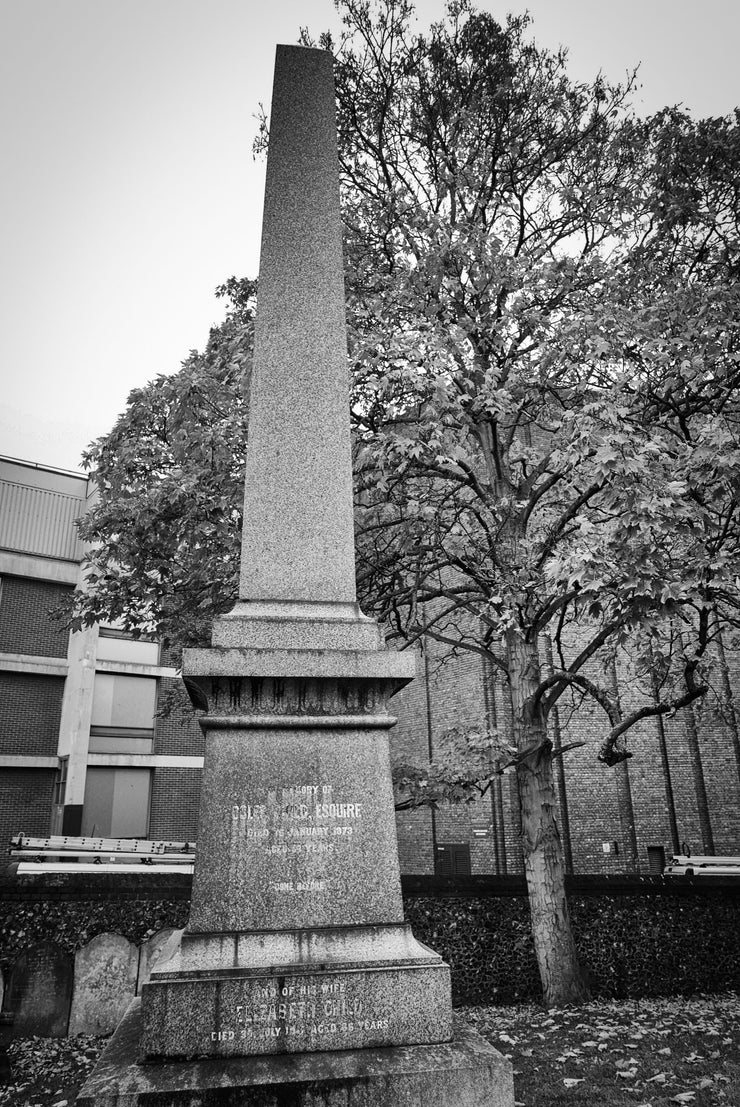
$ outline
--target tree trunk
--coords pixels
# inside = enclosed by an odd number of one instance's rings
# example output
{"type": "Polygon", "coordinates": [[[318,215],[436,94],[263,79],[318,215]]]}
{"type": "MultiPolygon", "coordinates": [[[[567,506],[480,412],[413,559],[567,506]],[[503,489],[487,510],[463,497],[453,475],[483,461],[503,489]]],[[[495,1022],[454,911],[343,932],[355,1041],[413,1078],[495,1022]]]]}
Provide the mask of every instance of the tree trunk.
{"type": "Polygon", "coordinates": [[[589,998],[588,985],[580,963],[572,933],[566,896],[563,849],[555,817],[556,801],[550,743],[547,738],[546,721],[541,710],[533,707],[531,698],[539,685],[539,666],[536,644],[526,641],[513,630],[507,637],[507,650],[512,698],[514,730],[517,747],[521,758],[517,767],[522,821],[522,840],[534,944],[543,988],[543,1000],[548,1007],[585,1002],[589,998]]]}
{"type": "Polygon", "coordinates": [[[702,841],[702,852],[706,855],[714,855],[715,851],[711,821],[700,747],[693,704],[689,704],[685,707],[683,712],[685,724],[688,749],[693,778],[699,824],[702,841]]]}
{"type": "MultiPolygon", "coordinates": [[[[574,870],[573,862],[569,812],[565,773],[563,757],[558,755],[562,745],[562,740],[558,708],[554,705],[549,716],[549,721],[552,726],[555,780],[559,806],[566,873],[572,874],[574,870]]],[[[552,645],[551,639],[545,634],[544,642],[548,676],[552,672],[554,667],[552,645]]]]}
{"type": "Polygon", "coordinates": [[[718,612],[715,607],[714,616],[716,635],[716,644],[720,671],[722,694],[722,706],[730,731],[737,772],[737,778],[740,783],[740,730],[730,677],[730,673],[725,651],[721,623],[718,612]]]}
{"type": "MultiPolygon", "coordinates": [[[[622,843],[626,871],[634,873],[639,871],[639,857],[630,778],[627,759],[615,765],[615,782],[622,843]]],[[[619,686],[616,662],[612,656],[608,666],[610,689],[614,700],[619,706],[619,686]]]]}

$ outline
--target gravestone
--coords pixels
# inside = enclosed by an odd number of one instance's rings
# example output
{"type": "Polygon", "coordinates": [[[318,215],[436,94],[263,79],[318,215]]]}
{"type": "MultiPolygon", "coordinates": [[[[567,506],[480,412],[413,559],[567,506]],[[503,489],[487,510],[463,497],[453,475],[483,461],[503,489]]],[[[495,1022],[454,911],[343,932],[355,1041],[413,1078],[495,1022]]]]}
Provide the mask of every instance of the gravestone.
{"type": "Polygon", "coordinates": [[[415,675],[414,657],[387,650],[379,626],[360,612],[355,589],[348,381],[332,59],[325,51],[279,46],[273,94],[249,422],[239,600],[232,611],[214,621],[211,648],[185,650],[183,669],[207,739],[190,918],[180,941],[156,966],[84,1090],[80,1102],[181,1104],[235,1102],[262,1107],[369,1107],[406,1104],[506,1107],[513,1103],[510,1064],[473,1032],[453,1036],[448,965],[415,939],[403,916],[388,742],[390,697],[415,675]]]}
{"type": "Polygon", "coordinates": [[[175,936],[180,937],[183,931],[168,927],[153,934],[141,944],[139,951],[137,986],[136,990],[139,995],[144,984],[148,982],[153,967],[160,959],[163,952],[175,936]]]}
{"type": "Polygon", "coordinates": [[[115,1030],[135,994],[138,968],[138,949],[121,934],[103,933],[95,937],[75,954],[73,993],[68,1034],[72,1036],[81,1034],[104,1035],[110,1034],[115,1030]]]}
{"type": "Polygon", "coordinates": [[[73,960],[70,954],[52,943],[45,942],[32,946],[20,955],[11,969],[4,998],[4,1013],[11,1018],[10,1026],[13,1037],[31,1036],[60,1037],[67,1035],[73,982],[73,960]]]}

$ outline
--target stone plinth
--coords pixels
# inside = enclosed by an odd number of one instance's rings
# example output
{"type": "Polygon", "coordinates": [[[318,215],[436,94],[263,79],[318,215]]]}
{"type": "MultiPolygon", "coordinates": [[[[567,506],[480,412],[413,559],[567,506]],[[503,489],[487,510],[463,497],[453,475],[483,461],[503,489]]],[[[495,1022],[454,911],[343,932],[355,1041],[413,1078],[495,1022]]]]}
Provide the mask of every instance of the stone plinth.
{"type": "MultiPolygon", "coordinates": [[[[390,694],[413,676],[414,658],[382,650],[284,649],[285,620],[276,619],[273,633],[283,648],[273,650],[231,646],[186,652],[184,662],[193,696],[209,711],[202,719],[206,743],[196,861],[189,923],[179,945],[162,957],[142,991],[141,1057],[214,1057],[349,1049],[448,1041],[451,1035],[450,971],[438,955],[415,940],[403,917],[388,742],[390,694]]],[[[352,622],[342,619],[342,643],[353,640],[352,622]]],[[[356,620],[364,645],[374,623],[356,620]]]]}
{"type": "Polygon", "coordinates": [[[204,1107],[308,1107],[510,1107],[514,1103],[511,1064],[477,1034],[468,1028],[460,1030],[450,1042],[441,1045],[366,1049],[197,1061],[138,1064],[135,1058],[140,1031],[138,1001],[125,1018],[77,1100],[78,1107],[204,1107]]]}

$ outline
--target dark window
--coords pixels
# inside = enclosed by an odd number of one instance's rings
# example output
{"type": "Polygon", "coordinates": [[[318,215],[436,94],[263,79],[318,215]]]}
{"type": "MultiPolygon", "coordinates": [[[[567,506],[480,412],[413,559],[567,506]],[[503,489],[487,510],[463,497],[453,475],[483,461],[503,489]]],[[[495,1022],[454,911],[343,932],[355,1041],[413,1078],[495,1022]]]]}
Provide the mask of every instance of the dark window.
{"type": "Polygon", "coordinates": [[[68,759],[65,757],[60,760],[54,787],[53,803],[59,805],[64,805],[67,777],[68,759]]]}
{"type": "Polygon", "coordinates": [[[469,844],[441,844],[437,846],[435,871],[438,876],[471,875],[470,849],[469,844]]]}
{"type": "Polygon", "coordinates": [[[647,846],[649,872],[658,874],[662,873],[665,867],[666,857],[664,846],[647,846]]]}

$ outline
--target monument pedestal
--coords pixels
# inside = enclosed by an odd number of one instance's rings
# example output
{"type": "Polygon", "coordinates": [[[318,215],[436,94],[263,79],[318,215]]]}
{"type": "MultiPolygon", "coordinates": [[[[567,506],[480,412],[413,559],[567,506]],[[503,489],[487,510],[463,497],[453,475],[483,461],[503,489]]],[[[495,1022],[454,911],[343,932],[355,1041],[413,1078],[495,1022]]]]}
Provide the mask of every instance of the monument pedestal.
{"type": "MultiPolygon", "coordinates": [[[[321,648],[287,648],[296,635],[295,604],[282,617],[255,604],[260,618],[227,616],[215,623],[213,639],[230,643],[185,653],[184,663],[193,699],[208,711],[201,721],[207,739],[190,920],[180,943],[154,969],[142,992],[141,1059],[277,1054],[446,1042],[452,1034],[449,968],[438,955],[415,940],[403,917],[387,732],[396,720],[388,712],[388,697],[414,676],[414,657],[385,651],[377,626],[367,619],[321,619],[317,635],[321,648]],[[235,647],[232,639],[270,641],[268,647],[235,647]]],[[[308,618],[297,636],[305,646],[312,638],[308,618]]]]}
{"type": "Polygon", "coordinates": [[[79,1094],[77,1107],[262,1107],[473,1107],[511,1107],[513,1096],[511,1064],[473,1030],[461,1029],[449,1042],[431,1046],[410,1046],[193,1061],[175,1061],[141,1064],[135,1060],[141,1030],[139,1004],[137,1000],[119,1027],[93,1073],[79,1094]]]}
{"type": "Polygon", "coordinates": [[[250,967],[248,949],[256,935],[183,936],[183,951],[155,971],[155,978],[143,988],[143,1029],[140,1051],[143,1058],[252,1055],[385,1046],[400,1042],[411,1044],[447,1041],[452,1037],[449,970],[440,957],[414,940],[408,927],[388,927],[333,932],[335,941],[319,930],[269,935],[266,947],[279,957],[276,963],[250,967]],[[293,942],[297,955],[285,964],[279,964],[280,947],[293,942]],[[357,959],[335,959],[329,951],[348,952],[354,945],[357,959]],[[328,956],[319,961],[322,947],[328,956]]]}

